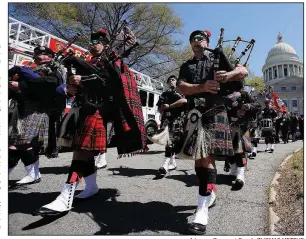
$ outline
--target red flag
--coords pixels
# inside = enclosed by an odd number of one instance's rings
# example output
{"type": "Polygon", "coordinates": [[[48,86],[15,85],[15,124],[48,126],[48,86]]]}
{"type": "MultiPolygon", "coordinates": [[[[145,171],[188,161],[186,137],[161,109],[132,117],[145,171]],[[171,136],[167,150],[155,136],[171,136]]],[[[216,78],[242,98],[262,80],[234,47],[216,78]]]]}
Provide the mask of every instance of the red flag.
{"type": "Polygon", "coordinates": [[[281,100],[276,92],[273,92],[273,104],[279,112],[285,111],[288,112],[286,107],[283,101],[281,100]]]}

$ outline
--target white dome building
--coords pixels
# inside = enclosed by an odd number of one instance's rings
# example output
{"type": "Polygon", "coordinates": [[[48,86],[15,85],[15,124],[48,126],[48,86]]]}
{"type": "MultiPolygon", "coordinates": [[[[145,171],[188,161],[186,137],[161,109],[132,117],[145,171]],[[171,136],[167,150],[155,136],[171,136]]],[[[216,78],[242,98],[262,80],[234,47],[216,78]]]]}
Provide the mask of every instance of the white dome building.
{"type": "Polygon", "coordinates": [[[303,98],[304,87],[303,80],[303,62],[300,61],[293,47],[283,41],[283,36],[279,33],[278,38],[277,36],[278,41],[269,52],[264,65],[262,69],[263,75],[263,80],[266,85],[271,85],[278,94],[281,100],[283,100],[287,107],[289,111],[293,111],[298,113],[300,115],[305,113],[303,109],[304,105],[303,98]]]}

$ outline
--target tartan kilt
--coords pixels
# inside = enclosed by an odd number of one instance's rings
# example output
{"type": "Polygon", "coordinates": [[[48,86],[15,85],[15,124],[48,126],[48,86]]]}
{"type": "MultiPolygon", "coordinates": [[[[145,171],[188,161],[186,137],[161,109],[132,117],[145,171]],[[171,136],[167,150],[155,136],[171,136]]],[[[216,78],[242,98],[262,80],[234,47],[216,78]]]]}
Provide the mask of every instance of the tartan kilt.
{"type": "Polygon", "coordinates": [[[86,150],[93,151],[106,152],[107,144],[107,136],[106,138],[107,133],[103,118],[99,112],[99,110],[97,110],[92,114],[90,114],[86,116],[81,116],[81,112],[80,115],[80,119],[85,118],[84,122],[80,121],[79,126],[76,132],[72,146],[74,150],[86,150]]]}
{"type": "Polygon", "coordinates": [[[202,123],[203,129],[195,128],[192,133],[191,126],[188,130],[188,125],[191,119],[186,118],[187,123],[185,125],[184,134],[179,143],[180,150],[179,157],[183,159],[191,159],[196,160],[201,158],[205,158],[209,155],[220,156],[230,156],[234,155],[234,152],[232,142],[231,132],[228,120],[226,109],[222,107],[222,109],[217,111],[212,115],[208,117],[202,115],[201,121],[202,123]],[[200,156],[196,153],[200,147],[200,156]],[[202,139],[201,143],[198,142],[201,137],[202,139]],[[187,136],[190,135],[190,137],[187,136]]]}
{"type": "Polygon", "coordinates": [[[180,116],[176,118],[171,120],[167,119],[164,120],[161,127],[160,132],[163,131],[168,125],[169,132],[169,136],[170,140],[169,144],[175,144],[180,140],[184,133],[185,115],[184,116],[180,116]]]}
{"type": "Polygon", "coordinates": [[[227,112],[225,111],[224,111],[217,114],[213,117],[213,122],[207,125],[208,130],[212,136],[213,138],[211,144],[210,150],[210,154],[218,156],[230,156],[234,154],[234,152],[232,142],[231,132],[228,120],[227,112]]]}
{"type": "Polygon", "coordinates": [[[24,105],[22,114],[19,114],[18,119],[14,123],[11,131],[9,135],[8,140],[9,145],[19,146],[24,145],[30,145],[34,147],[37,147],[45,149],[48,145],[49,131],[49,115],[47,110],[43,110],[36,107],[34,103],[29,102],[24,105]]]}

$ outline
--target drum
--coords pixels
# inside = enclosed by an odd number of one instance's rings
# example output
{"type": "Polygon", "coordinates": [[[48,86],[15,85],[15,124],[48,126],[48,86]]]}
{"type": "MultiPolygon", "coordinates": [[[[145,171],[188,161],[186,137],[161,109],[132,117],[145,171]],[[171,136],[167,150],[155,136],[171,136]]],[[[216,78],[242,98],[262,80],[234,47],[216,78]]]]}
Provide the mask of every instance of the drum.
{"type": "Polygon", "coordinates": [[[260,121],[260,125],[262,129],[272,129],[273,125],[272,119],[263,119],[260,121]]]}

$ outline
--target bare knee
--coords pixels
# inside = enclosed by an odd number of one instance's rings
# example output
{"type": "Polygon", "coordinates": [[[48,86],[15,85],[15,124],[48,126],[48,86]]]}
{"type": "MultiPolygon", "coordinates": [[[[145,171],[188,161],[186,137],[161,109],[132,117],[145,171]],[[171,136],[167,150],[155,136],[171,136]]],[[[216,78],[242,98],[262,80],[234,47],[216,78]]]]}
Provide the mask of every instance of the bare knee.
{"type": "Polygon", "coordinates": [[[211,168],[214,169],[215,161],[215,160],[214,156],[211,155],[205,158],[201,159],[200,158],[201,167],[207,168],[211,168]]]}

